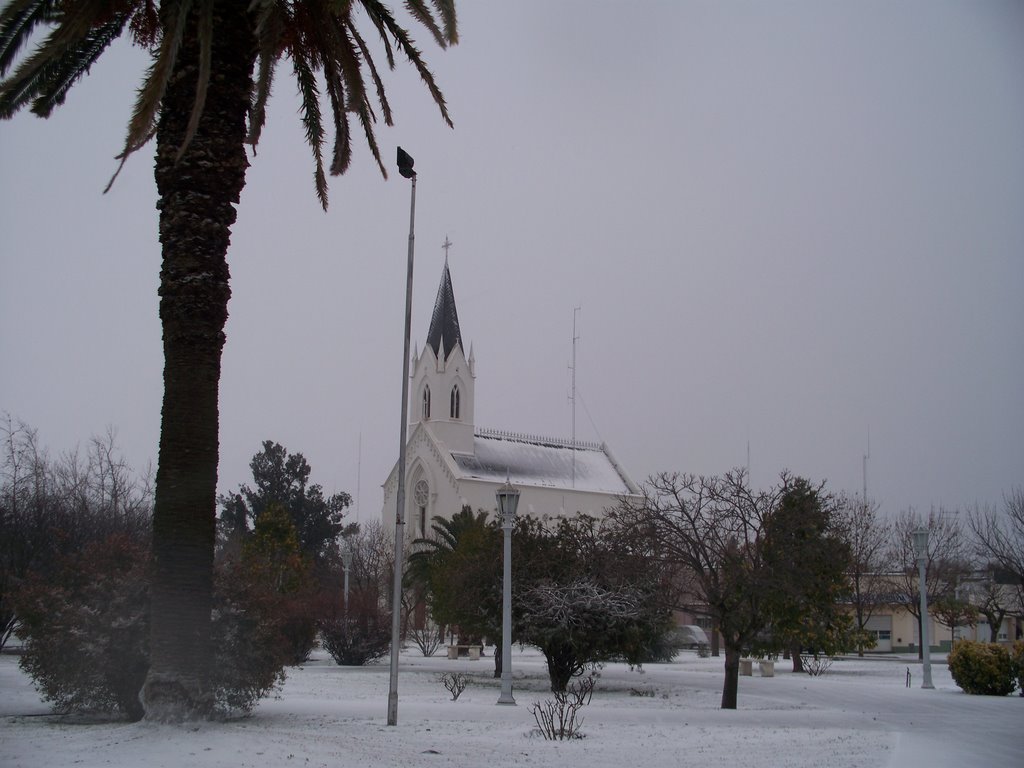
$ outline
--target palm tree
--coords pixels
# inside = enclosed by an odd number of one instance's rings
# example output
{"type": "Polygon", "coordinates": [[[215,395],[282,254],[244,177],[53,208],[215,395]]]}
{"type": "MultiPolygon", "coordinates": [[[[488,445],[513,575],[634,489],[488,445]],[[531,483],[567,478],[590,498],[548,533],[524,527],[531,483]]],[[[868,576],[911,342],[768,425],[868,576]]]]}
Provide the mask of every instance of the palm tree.
{"type": "MultiPolygon", "coordinates": [[[[475,512],[467,505],[449,519],[439,516],[432,518],[432,537],[415,539],[409,560],[408,583],[420,592],[420,597],[429,594],[432,619],[442,626],[457,626],[460,632],[472,636],[500,637],[501,563],[500,556],[501,530],[488,521],[488,513],[484,511],[475,512]]],[[[495,656],[496,677],[500,677],[500,653],[495,656]]]]}
{"type": "MultiPolygon", "coordinates": [[[[374,134],[375,101],[387,126],[393,118],[374,59],[354,20],[359,7],[381,39],[388,66],[393,68],[395,48],[416,68],[447,123],[451,125],[445,102],[409,33],[399,26],[391,9],[376,0],[29,0],[11,0],[0,13],[0,117],[9,118],[25,107],[45,118],[64,101],[68,91],[115,40],[123,35],[150,51],[152,63],[143,79],[120,157],[122,163],[154,136],[162,265],[159,293],[165,363],[162,417],[154,507],[151,665],[143,693],[148,718],[173,720],[209,714],[210,622],[218,449],[218,384],[230,288],[226,254],[248,163],[245,145],[258,143],[277,63],[289,60],[302,98],[301,117],[314,160],[316,193],[326,210],[325,129],[319,90],[325,89],[336,139],[328,166],[332,175],[345,172],[351,157],[351,118],[356,118],[382,173],[386,175],[374,134]],[[35,51],[22,57],[20,51],[40,36],[35,51]]],[[[457,42],[454,0],[406,0],[406,7],[442,47],[457,42]]]]}

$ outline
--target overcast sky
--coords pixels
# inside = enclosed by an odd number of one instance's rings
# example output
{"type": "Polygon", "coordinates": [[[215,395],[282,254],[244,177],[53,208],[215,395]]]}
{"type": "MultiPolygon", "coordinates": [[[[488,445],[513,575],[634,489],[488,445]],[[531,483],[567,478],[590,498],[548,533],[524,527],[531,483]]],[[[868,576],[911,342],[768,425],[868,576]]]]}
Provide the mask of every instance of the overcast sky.
{"type": "MultiPolygon", "coordinates": [[[[461,44],[445,52],[413,29],[450,104],[455,130],[446,128],[411,68],[402,66],[385,78],[397,125],[377,132],[389,165],[398,144],[415,156],[418,179],[413,337],[422,348],[443,262],[446,237],[464,341],[475,348],[477,426],[568,437],[573,311],[578,306],[577,437],[606,441],[637,482],[660,469],[719,474],[750,459],[754,485],[768,485],[782,468],[858,493],[867,451],[869,492],[887,512],[996,502],[1024,477],[1024,4],[1015,0],[808,2],[472,2],[459,4],[461,44]]],[[[291,81],[282,68],[262,142],[250,169],[229,254],[233,291],[221,383],[221,492],[249,480],[248,461],[268,437],[305,454],[324,489],[359,493],[359,519],[377,518],[398,443],[409,184],[396,173],[384,182],[363,144],[347,176],[332,179],[329,213],[319,210],[291,81]]],[[[124,44],[110,51],[47,122],[25,115],[0,125],[0,409],[38,428],[42,442],[58,453],[114,426],[126,457],[138,467],[156,459],[162,387],[157,287],[160,261],[151,148],[138,153],[105,196],[146,58],[124,44]]]]}

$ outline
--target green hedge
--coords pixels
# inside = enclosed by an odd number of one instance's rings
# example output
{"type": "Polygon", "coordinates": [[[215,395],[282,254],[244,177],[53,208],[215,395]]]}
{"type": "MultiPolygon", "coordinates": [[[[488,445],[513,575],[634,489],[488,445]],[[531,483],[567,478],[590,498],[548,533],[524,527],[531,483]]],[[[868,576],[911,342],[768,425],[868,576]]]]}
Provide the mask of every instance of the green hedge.
{"type": "Polygon", "coordinates": [[[1005,647],[992,643],[983,643],[963,640],[957,642],[948,656],[948,664],[953,678],[957,685],[969,694],[1004,696],[1013,692],[1017,686],[1017,666],[1009,651],[1005,647]]]}

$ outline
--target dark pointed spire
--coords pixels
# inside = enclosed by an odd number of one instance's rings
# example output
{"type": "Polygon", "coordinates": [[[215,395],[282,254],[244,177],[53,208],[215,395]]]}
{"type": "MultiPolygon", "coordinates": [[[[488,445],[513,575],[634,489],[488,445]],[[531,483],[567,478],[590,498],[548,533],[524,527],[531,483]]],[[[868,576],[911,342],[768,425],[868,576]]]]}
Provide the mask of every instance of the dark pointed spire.
{"type": "Polygon", "coordinates": [[[460,328],[449,268],[446,259],[427,336],[427,342],[439,359],[442,354],[450,355],[457,345],[464,350],[462,343],[460,328]]]}

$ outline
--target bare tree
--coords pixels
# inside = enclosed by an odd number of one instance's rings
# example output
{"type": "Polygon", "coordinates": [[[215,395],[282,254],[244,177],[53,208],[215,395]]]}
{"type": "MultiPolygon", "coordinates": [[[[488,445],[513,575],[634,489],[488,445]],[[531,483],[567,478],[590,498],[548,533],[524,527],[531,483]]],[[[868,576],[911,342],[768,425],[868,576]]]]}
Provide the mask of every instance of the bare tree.
{"type": "Polygon", "coordinates": [[[977,612],[984,616],[990,629],[990,636],[989,641],[993,643],[997,642],[1000,628],[1006,616],[1014,610],[1020,611],[1020,607],[1015,605],[1017,593],[1016,584],[1008,584],[1000,583],[996,569],[990,569],[984,573],[984,578],[970,586],[969,598],[972,604],[976,606],[977,612]]]}
{"type": "Polygon", "coordinates": [[[29,572],[51,570],[62,556],[79,552],[89,544],[119,533],[142,539],[147,538],[152,502],[152,486],[147,477],[138,478],[117,451],[114,430],[109,430],[103,438],[93,438],[84,458],[77,449],[66,452],[54,461],[39,445],[36,430],[6,414],[0,422],[3,443],[0,464],[0,648],[17,628],[17,618],[11,604],[12,592],[29,572]]]}
{"type": "Polygon", "coordinates": [[[665,472],[649,479],[638,502],[624,501],[614,513],[623,524],[635,526],[652,539],[654,549],[664,561],[688,572],[693,602],[701,604],[722,635],[725,652],[725,674],[721,705],[723,709],[735,709],[737,705],[739,663],[744,647],[754,642],[766,624],[762,602],[761,538],[766,520],[787,485],[788,475],[783,475],[782,483],[768,492],[752,492],[745,471],[739,468],[721,476],[698,476],[665,472]]]}
{"type": "Polygon", "coordinates": [[[880,586],[879,575],[889,570],[889,544],[892,534],[892,523],[879,517],[877,501],[851,496],[843,496],[838,501],[836,514],[837,526],[850,549],[851,563],[848,574],[850,581],[850,594],[858,637],[858,655],[863,657],[865,648],[864,640],[867,636],[867,623],[887,598],[880,586]]]}
{"type": "MultiPolygon", "coordinates": [[[[918,637],[922,637],[921,624],[919,574],[912,533],[923,525],[928,530],[928,543],[926,557],[926,591],[930,602],[942,601],[952,596],[959,579],[969,570],[967,563],[968,546],[957,511],[932,508],[926,519],[912,509],[901,512],[893,523],[893,538],[888,552],[896,571],[890,578],[896,593],[904,608],[916,618],[918,623],[918,637]]],[[[923,648],[919,642],[918,655],[923,658],[923,648]]]]}
{"type": "Polygon", "coordinates": [[[342,546],[348,547],[352,554],[350,577],[350,588],[353,592],[360,591],[366,594],[369,600],[384,609],[390,597],[390,579],[393,572],[393,563],[394,549],[392,540],[378,520],[360,525],[358,529],[347,533],[344,538],[342,546]]]}
{"type": "Polygon", "coordinates": [[[1018,609],[1024,612],[1024,487],[1017,487],[1005,494],[1002,515],[994,508],[977,508],[968,514],[969,527],[974,536],[979,554],[986,560],[994,561],[1007,575],[1006,581],[1012,581],[1015,587],[1018,609]]]}

